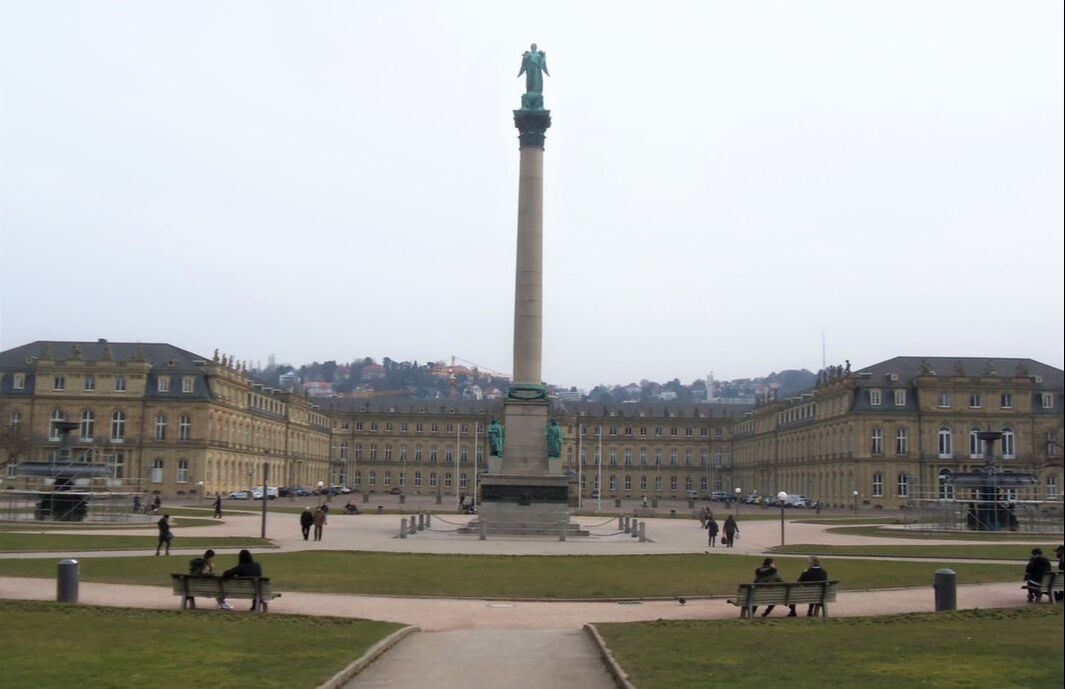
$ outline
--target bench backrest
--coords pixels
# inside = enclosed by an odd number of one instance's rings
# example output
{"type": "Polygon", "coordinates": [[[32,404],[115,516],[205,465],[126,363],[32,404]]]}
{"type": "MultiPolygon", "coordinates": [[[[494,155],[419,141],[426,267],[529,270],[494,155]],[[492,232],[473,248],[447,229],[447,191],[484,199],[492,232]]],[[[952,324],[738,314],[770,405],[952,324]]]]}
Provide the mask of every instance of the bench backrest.
{"type": "Polygon", "coordinates": [[[793,604],[822,604],[835,601],[838,588],[838,581],[826,582],[780,582],[739,585],[736,601],[738,605],[745,606],[776,604],[788,605],[793,604]]]}
{"type": "Polygon", "coordinates": [[[173,593],[177,595],[222,598],[228,597],[239,598],[253,598],[258,594],[265,598],[272,597],[270,579],[266,577],[238,577],[225,579],[217,576],[203,575],[172,574],[173,593]]]}
{"type": "Polygon", "coordinates": [[[1045,574],[1044,575],[1041,582],[1041,588],[1044,592],[1056,590],[1063,590],[1065,587],[1065,577],[1062,572],[1054,572],[1052,571],[1045,574]]]}

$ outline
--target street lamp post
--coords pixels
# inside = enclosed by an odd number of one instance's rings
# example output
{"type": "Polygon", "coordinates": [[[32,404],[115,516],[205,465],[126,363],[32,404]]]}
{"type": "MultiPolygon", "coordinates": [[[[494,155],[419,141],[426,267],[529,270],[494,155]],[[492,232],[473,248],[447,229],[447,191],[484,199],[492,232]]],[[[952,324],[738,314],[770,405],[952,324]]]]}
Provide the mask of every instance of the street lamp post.
{"type": "Polygon", "coordinates": [[[858,511],[858,503],[859,491],[855,490],[852,491],[853,503],[854,514],[857,515],[858,511]]]}
{"type": "Polygon", "coordinates": [[[734,488],[735,500],[735,506],[736,514],[739,514],[741,500],[740,499],[743,490],[739,487],[734,488]]]}
{"type": "Polygon", "coordinates": [[[316,484],[317,486],[319,499],[321,497],[323,486],[324,488],[324,482],[320,480],[316,484]]]}
{"type": "Polygon", "coordinates": [[[270,466],[268,462],[264,460],[263,465],[262,507],[261,524],[261,538],[266,539],[267,523],[267,506],[269,497],[268,490],[269,470],[270,466]]]}
{"type": "Polygon", "coordinates": [[[788,498],[788,494],[784,491],[780,491],[777,495],[780,509],[781,543],[782,547],[785,543],[785,515],[784,515],[786,500],[788,498]]]}

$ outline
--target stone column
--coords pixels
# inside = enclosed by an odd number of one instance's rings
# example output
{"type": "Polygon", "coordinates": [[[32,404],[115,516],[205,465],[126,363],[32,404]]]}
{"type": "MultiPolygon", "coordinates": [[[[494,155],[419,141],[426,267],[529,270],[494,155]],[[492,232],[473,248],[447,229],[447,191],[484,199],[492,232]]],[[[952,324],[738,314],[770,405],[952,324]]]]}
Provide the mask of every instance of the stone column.
{"type": "Polygon", "coordinates": [[[541,363],[542,341],[543,189],[543,148],[522,145],[520,157],[514,324],[513,361],[513,383],[538,386],[542,384],[541,363]]]}

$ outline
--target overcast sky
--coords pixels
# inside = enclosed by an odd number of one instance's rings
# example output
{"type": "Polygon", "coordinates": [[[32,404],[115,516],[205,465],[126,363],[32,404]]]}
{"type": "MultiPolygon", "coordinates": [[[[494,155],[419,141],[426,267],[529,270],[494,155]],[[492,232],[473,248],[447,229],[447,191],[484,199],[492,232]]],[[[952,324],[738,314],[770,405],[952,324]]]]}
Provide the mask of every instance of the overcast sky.
{"type": "Polygon", "coordinates": [[[820,368],[824,332],[828,364],[850,359],[857,368],[897,355],[1030,357],[1059,367],[1063,365],[1063,23],[1062,2],[387,2],[60,2],[0,0],[0,346],[5,349],[37,339],[169,342],[208,356],[215,347],[251,362],[376,358],[436,360],[451,356],[510,373],[519,150],[511,111],[521,105],[520,53],[534,40],[548,55],[544,97],[553,117],[545,152],[544,375],[548,382],[582,386],[647,379],[737,378],[789,368],[820,368]]]}

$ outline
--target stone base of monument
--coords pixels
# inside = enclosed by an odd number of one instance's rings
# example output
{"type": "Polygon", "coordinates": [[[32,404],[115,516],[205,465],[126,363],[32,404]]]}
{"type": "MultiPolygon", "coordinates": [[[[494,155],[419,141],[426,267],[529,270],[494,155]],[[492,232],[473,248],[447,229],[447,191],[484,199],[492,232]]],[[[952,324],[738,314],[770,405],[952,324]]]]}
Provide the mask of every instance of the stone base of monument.
{"type": "Polygon", "coordinates": [[[497,475],[484,477],[480,487],[479,516],[458,531],[465,533],[479,533],[483,522],[487,534],[558,536],[564,523],[567,536],[588,536],[589,532],[570,522],[569,503],[569,478],[562,476],[497,475]]]}

